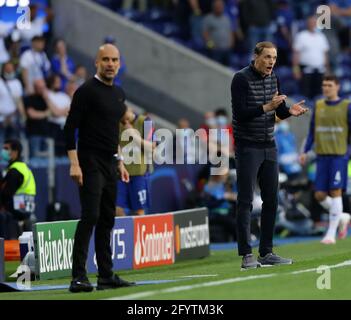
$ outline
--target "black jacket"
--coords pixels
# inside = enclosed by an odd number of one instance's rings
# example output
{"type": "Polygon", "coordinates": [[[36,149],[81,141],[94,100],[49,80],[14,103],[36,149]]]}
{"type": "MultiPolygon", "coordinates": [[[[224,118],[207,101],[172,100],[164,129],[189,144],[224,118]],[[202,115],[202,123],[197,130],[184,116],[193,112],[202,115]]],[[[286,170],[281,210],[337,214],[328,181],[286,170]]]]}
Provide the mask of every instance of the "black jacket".
{"type": "Polygon", "coordinates": [[[263,109],[263,105],[270,102],[275,93],[280,91],[278,79],[274,73],[268,76],[262,76],[254,67],[252,64],[237,72],[234,76],[231,87],[233,123],[233,131],[235,140],[237,146],[249,146],[262,148],[275,146],[274,136],[275,113],[281,120],[290,117],[289,110],[284,102],[274,111],[264,113],[263,109]]]}

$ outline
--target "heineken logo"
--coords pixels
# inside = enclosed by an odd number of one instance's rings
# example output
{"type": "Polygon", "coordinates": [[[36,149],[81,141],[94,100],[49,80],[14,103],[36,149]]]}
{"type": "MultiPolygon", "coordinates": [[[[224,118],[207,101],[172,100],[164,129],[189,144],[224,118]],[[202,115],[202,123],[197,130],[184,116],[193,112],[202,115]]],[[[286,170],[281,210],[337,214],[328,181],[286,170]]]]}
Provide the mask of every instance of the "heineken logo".
{"type": "Polygon", "coordinates": [[[59,237],[52,238],[51,230],[38,232],[37,238],[38,244],[38,250],[39,262],[40,273],[67,270],[71,270],[72,266],[72,255],[73,249],[74,239],[66,236],[64,228],[62,229],[59,237]]]}

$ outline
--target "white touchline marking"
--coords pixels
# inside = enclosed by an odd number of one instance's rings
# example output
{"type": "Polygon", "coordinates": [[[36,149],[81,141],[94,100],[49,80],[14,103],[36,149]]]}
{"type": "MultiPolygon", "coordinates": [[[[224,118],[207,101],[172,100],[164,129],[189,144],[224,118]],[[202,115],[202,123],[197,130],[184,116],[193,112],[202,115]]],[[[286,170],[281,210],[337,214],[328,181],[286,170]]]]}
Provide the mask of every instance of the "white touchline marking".
{"type": "Polygon", "coordinates": [[[179,278],[194,278],[209,277],[215,277],[219,275],[217,274],[214,274],[210,275],[193,275],[183,276],[179,276],[179,278]]]}
{"type": "MultiPolygon", "coordinates": [[[[217,286],[225,284],[247,281],[259,279],[269,278],[280,275],[294,275],[307,272],[313,272],[317,271],[317,268],[308,269],[302,270],[286,273],[273,273],[261,275],[255,275],[244,277],[231,278],[222,280],[207,282],[199,284],[180,286],[159,290],[147,291],[128,295],[116,297],[109,298],[106,300],[130,300],[149,297],[158,294],[172,293],[182,291],[186,291],[199,288],[206,287],[217,286]]],[[[342,267],[351,266],[351,260],[348,260],[341,263],[334,265],[324,265],[330,268],[338,268],[342,267]]]]}

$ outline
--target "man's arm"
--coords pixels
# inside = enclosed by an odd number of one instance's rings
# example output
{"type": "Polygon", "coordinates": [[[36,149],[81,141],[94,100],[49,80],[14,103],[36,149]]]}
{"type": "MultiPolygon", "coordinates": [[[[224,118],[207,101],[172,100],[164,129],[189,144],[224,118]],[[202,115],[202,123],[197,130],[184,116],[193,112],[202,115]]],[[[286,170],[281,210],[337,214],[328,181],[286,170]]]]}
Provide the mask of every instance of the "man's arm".
{"type": "Polygon", "coordinates": [[[64,128],[65,139],[66,143],[66,150],[76,150],[76,141],[75,137],[76,131],[79,128],[84,110],[85,102],[85,97],[81,89],[78,89],[75,93],[73,97],[69,113],[68,114],[64,128]]]}
{"type": "Polygon", "coordinates": [[[79,127],[81,122],[82,114],[85,103],[85,98],[82,92],[79,88],[74,95],[72,101],[71,106],[64,128],[64,132],[66,144],[66,148],[70,162],[70,175],[74,181],[76,181],[79,185],[83,185],[83,175],[80,167],[77,153],[76,148],[76,141],[75,137],[76,131],[79,127]]]}

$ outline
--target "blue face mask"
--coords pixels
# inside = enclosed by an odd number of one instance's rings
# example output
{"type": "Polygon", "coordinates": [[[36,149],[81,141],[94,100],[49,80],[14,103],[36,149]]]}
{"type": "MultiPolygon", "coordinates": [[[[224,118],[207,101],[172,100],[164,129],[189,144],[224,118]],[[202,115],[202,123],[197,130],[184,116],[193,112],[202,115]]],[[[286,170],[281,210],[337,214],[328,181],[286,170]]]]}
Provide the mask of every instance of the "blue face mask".
{"type": "Polygon", "coordinates": [[[9,162],[11,158],[10,159],[10,154],[9,150],[2,149],[1,152],[1,157],[4,161],[9,162]]]}
{"type": "Polygon", "coordinates": [[[288,123],[284,121],[279,124],[279,128],[282,132],[286,133],[290,131],[290,127],[288,123]]]}
{"type": "Polygon", "coordinates": [[[227,125],[227,118],[224,116],[218,116],[216,119],[217,125],[221,127],[223,127],[227,125]]]}

